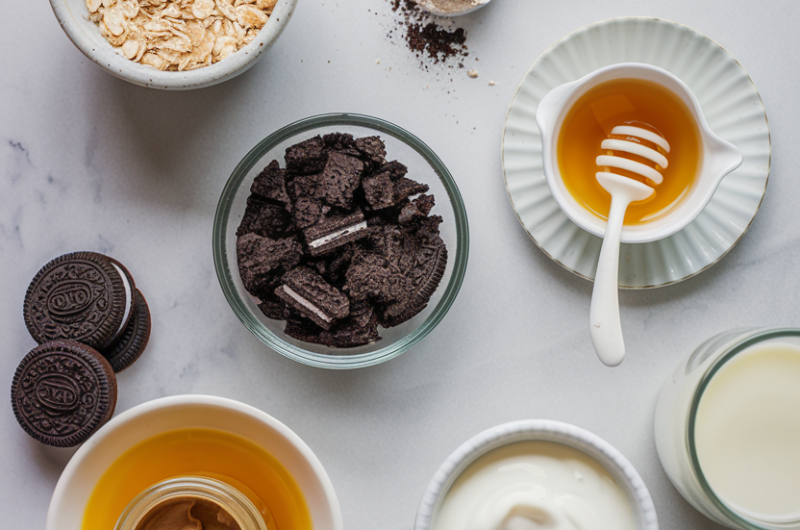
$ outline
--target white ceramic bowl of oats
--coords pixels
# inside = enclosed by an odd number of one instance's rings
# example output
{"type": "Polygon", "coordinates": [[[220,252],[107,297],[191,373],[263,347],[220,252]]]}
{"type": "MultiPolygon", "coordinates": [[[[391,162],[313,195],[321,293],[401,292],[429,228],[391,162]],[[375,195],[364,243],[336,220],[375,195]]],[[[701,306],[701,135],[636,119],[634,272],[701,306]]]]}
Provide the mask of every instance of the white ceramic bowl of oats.
{"type": "Polygon", "coordinates": [[[113,75],[137,85],[166,90],[189,90],[214,85],[243,73],[254,64],[279,36],[292,16],[297,0],[50,0],[55,15],[69,38],[88,58],[113,75]]]}

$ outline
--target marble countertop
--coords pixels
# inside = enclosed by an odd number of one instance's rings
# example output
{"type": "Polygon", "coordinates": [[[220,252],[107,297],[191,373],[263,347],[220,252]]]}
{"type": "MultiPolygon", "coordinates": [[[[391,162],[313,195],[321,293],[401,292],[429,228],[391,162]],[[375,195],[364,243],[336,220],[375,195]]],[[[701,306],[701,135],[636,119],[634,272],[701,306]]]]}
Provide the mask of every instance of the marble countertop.
{"type": "MultiPolygon", "coordinates": [[[[458,445],[485,428],[516,419],[547,418],[570,422],[596,433],[618,448],[638,469],[650,489],[664,530],[719,528],[691,508],[668,482],[655,451],[652,420],[658,389],[679,358],[712,334],[741,325],[799,325],[800,179],[784,170],[799,161],[800,3],[790,0],[762,3],[743,0],[595,1],[498,0],[457,22],[467,30],[470,55],[465,65],[480,74],[470,79],[464,69],[432,65],[426,70],[392,30],[399,19],[387,0],[301,0],[286,31],[262,61],[244,75],[215,87],[191,92],[165,92],[135,87],[107,74],[79,53],[60,29],[46,0],[6,3],[0,34],[0,212],[0,378],[7,392],[17,363],[34,345],[22,322],[22,301],[31,276],[49,259],[72,250],[93,250],[112,255],[127,265],[150,304],[154,328],[146,354],[119,378],[118,413],[152,398],[183,393],[207,393],[240,400],[266,411],[296,431],[318,455],[335,485],[347,529],[411,529],[420,498],[437,467],[458,445]],[[624,15],[649,15],[678,21],[712,37],[742,63],[761,93],[770,123],[773,152],[771,180],[760,212],[742,241],[714,267],[683,283],[655,290],[621,292],[620,301],[629,354],[622,366],[608,370],[596,360],[587,330],[591,284],[556,265],[527,237],[509,205],[500,162],[500,140],[507,106],[526,69],[546,47],[565,34],[592,22],[624,15]],[[215,276],[211,250],[211,226],[218,197],[234,166],[253,145],[278,128],[303,117],[326,112],[357,112],[387,119],[422,137],[447,164],[461,189],[470,217],[471,251],[464,287],[447,316],[425,340],[397,359],[365,370],[338,372],[305,367],[270,351],[242,326],[226,303],[215,276]]],[[[43,528],[50,495],[71,451],[43,448],[17,427],[8,403],[0,408],[0,484],[7,528],[43,528]]]]}

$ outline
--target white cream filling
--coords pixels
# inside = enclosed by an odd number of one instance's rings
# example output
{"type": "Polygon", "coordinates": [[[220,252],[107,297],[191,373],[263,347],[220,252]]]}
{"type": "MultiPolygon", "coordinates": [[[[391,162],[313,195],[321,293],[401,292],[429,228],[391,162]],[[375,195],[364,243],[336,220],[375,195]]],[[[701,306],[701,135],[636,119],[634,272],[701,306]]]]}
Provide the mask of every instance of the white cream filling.
{"type": "Polygon", "coordinates": [[[287,294],[301,305],[326,322],[330,322],[333,320],[318,308],[311,302],[286,285],[281,286],[286,294],[287,294]]]}
{"type": "Polygon", "coordinates": [[[312,241],[307,245],[311,248],[316,248],[324,245],[340,237],[355,233],[367,228],[367,221],[363,221],[344,228],[326,235],[312,241]]]}
{"type": "Polygon", "coordinates": [[[118,337],[125,329],[131,311],[132,301],[132,291],[130,283],[128,281],[127,277],[121,268],[113,262],[110,262],[118,272],[122,280],[124,286],[126,299],[125,308],[121,325],[114,335],[112,341],[118,337]]]}

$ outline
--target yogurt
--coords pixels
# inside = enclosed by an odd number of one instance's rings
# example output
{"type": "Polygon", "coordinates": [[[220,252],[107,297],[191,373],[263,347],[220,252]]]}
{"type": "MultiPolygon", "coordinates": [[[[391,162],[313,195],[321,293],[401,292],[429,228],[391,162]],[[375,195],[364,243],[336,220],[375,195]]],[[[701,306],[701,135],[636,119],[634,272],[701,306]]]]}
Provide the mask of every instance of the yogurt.
{"type": "Polygon", "coordinates": [[[699,465],[708,483],[720,499],[735,511],[749,518],[780,523],[800,520],[800,348],[796,344],[773,342],[749,348],[730,359],[714,374],[702,394],[696,414],[694,437],[699,465]]]}
{"type": "Polygon", "coordinates": [[[514,443],[493,450],[474,461],[460,474],[447,493],[432,525],[432,530],[534,530],[547,528],[553,530],[635,530],[634,515],[625,493],[601,464],[581,451],[556,442],[532,441],[514,443]]]}

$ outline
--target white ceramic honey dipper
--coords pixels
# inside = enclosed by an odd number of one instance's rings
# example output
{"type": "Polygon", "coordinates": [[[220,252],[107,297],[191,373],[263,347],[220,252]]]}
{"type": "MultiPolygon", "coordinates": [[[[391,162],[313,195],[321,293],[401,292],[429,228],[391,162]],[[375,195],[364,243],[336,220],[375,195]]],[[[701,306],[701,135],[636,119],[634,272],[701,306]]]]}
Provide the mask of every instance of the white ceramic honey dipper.
{"type": "Polygon", "coordinates": [[[663,136],[650,130],[632,125],[622,125],[613,128],[609,137],[601,142],[601,148],[610,153],[596,157],[596,165],[609,171],[598,171],[595,176],[600,185],[611,194],[611,204],[603,243],[598,262],[593,289],[590,311],[590,325],[592,341],[598,357],[606,366],[615,366],[622,362],[625,354],[625,348],[620,321],[618,295],[618,276],[619,254],[621,232],[626,211],[631,202],[644,200],[653,194],[655,188],[631,178],[610,171],[617,168],[642,176],[659,186],[664,180],[659,170],[668,167],[668,159],[658,150],[642,144],[641,140],[654,144],[666,153],[670,151],[670,145],[663,136]],[[617,152],[628,153],[651,161],[655,167],[627,158],[616,156],[617,152]]]}

